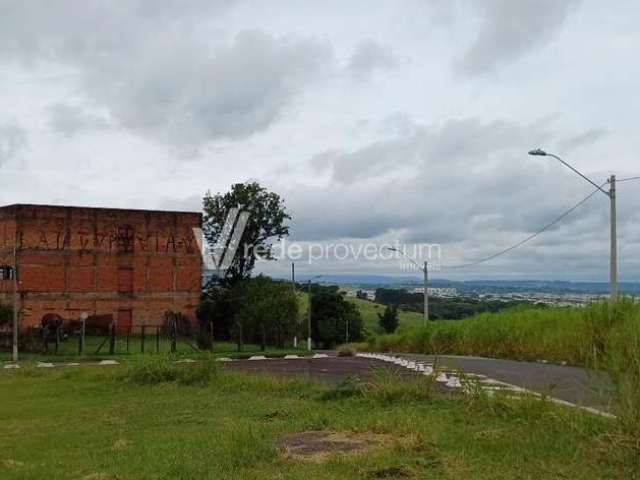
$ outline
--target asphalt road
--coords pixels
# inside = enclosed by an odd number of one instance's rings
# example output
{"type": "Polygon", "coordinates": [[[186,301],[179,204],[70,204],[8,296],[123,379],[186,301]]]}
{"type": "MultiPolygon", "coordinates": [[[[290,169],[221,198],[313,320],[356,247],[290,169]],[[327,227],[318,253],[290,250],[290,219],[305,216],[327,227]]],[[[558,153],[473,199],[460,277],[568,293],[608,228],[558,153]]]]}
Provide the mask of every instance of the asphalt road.
{"type": "Polygon", "coordinates": [[[594,408],[605,411],[612,411],[613,385],[606,373],[583,368],[550,364],[514,361],[479,357],[451,356],[441,356],[437,357],[424,355],[401,354],[402,357],[439,363],[469,373],[485,375],[491,378],[544,394],[579,405],[594,408]]]}
{"type": "Polygon", "coordinates": [[[357,376],[362,377],[370,374],[372,366],[377,363],[384,365],[404,377],[417,377],[416,373],[394,365],[388,365],[368,359],[357,357],[338,357],[333,354],[326,358],[302,358],[296,359],[240,360],[224,363],[223,366],[231,370],[252,373],[261,373],[289,377],[300,376],[324,383],[336,384],[350,377],[357,376]]]}
{"type": "MultiPolygon", "coordinates": [[[[582,368],[549,364],[513,361],[478,357],[446,356],[434,356],[411,354],[396,354],[404,358],[440,364],[450,369],[459,370],[466,373],[478,374],[575,404],[608,412],[612,411],[613,386],[609,378],[605,373],[582,368]]],[[[336,383],[355,375],[363,376],[370,372],[373,365],[385,363],[376,360],[354,357],[336,357],[333,352],[326,352],[331,354],[330,358],[314,359],[272,359],[260,361],[243,360],[226,363],[225,367],[233,370],[254,373],[263,373],[281,376],[304,376],[313,380],[328,383],[336,383]]],[[[410,377],[416,374],[403,368],[392,366],[401,375],[410,377]]]]}

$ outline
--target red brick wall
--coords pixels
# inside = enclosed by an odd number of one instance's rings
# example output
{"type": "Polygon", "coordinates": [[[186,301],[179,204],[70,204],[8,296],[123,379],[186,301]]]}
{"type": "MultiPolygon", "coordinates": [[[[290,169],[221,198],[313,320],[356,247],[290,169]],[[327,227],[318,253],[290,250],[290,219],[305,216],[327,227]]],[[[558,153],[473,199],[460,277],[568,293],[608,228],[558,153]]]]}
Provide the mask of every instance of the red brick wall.
{"type": "MultiPolygon", "coordinates": [[[[201,214],[150,211],[18,205],[14,207],[0,208],[0,264],[4,252],[13,251],[13,227],[18,230],[18,274],[21,303],[20,318],[22,328],[37,324],[45,313],[57,313],[67,319],[77,319],[83,311],[89,314],[112,314],[117,319],[118,310],[132,309],[134,326],[143,322],[150,324],[161,324],[165,310],[170,310],[182,313],[193,320],[201,289],[201,259],[192,229],[201,226],[201,214]],[[3,220],[2,214],[8,208],[15,208],[16,220],[3,220]]],[[[0,286],[0,293],[6,290],[0,286]]]]}
{"type": "MultiPolygon", "coordinates": [[[[14,208],[0,209],[0,266],[13,266],[14,260],[13,250],[14,252],[16,226],[14,218],[14,208]]],[[[13,300],[13,294],[14,288],[13,281],[9,280],[0,281],[0,303],[12,304],[13,300]]]]}

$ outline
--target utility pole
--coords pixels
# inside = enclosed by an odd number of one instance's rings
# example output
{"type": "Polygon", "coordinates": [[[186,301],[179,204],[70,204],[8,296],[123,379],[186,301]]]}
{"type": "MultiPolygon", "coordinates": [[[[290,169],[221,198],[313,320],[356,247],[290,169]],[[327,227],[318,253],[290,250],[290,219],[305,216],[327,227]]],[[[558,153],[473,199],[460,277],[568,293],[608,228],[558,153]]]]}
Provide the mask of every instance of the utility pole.
{"type": "Polygon", "coordinates": [[[347,316],[346,323],[345,339],[345,343],[348,344],[349,342],[349,319],[347,316]]]}
{"type": "Polygon", "coordinates": [[[617,222],[616,199],[616,176],[612,174],[609,180],[610,187],[609,191],[610,205],[610,300],[616,300],[618,296],[617,271],[617,222]]]}
{"type": "Polygon", "coordinates": [[[388,250],[398,253],[412,263],[416,269],[421,269],[423,273],[424,299],[423,313],[424,319],[424,327],[429,320],[429,307],[428,284],[428,262],[424,261],[422,268],[412,259],[406,255],[403,251],[392,247],[387,247],[388,250]]]}
{"type": "Polygon", "coordinates": [[[426,325],[429,320],[429,305],[428,282],[428,264],[426,260],[423,265],[424,283],[424,325],[426,325]]]}
{"type": "Polygon", "coordinates": [[[318,275],[311,277],[308,281],[308,310],[307,325],[308,329],[307,346],[307,351],[311,351],[312,347],[311,332],[311,322],[312,298],[311,300],[312,292],[312,280],[318,279],[322,277],[322,275],[318,275]]]}
{"type": "Polygon", "coordinates": [[[17,279],[18,271],[17,264],[18,252],[17,254],[18,249],[17,245],[18,239],[18,232],[16,231],[14,243],[13,262],[13,314],[12,350],[12,358],[13,362],[17,362],[19,357],[18,350],[18,346],[19,310],[18,277],[17,279]]]}
{"type": "Polygon", "coordinates": [[[308,329],[307,346],[307,351],[311,351],[312,344],[311,337],[311,280],[309,280],[308,283],[308,314],[307,325],[308,329]]]}
{"type": "MultiPolygon", "coordinates": [[[[297,302],[297,296],[295,278],[295,263],[291,261],[291,278],[294,297],[297,302]]],[[[295,330],[294,334],[293,343],[294,350],[298,348],[297,330],[298,330],[299,319],[297,315],[295,321],[296,323],[295,330]]]]}

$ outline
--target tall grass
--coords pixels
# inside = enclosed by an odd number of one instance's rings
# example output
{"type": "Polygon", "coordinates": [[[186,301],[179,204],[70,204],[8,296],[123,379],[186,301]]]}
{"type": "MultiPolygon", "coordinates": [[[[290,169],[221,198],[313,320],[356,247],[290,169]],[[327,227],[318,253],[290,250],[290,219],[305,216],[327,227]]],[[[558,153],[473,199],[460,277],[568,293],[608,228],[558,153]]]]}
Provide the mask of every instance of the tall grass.
{"type": "Polygon", "coordinates": [[[207,385],[216,374],[216,366],[211,358],[191,364],[178,364],[172,356],[156,356],[149,358],[139,358],[129,364],[120,372],[117,375],[118,380],[138,385],[155,385],[169,383],[181,385],[193,386],[197,385],[202,386],[207,385]]]}
{"type": "Polygon", "coordinates": [[[624,428],[634,441],[640,456],[640,304],[632,299],[624,298],[614,303],[602,302],[594,303],[584,308],[557,308],[535,309],[519,307],[495,313],[481,314],[464,320],[431,322],[425,327],[403,329],[395,334],[370,337],[365,348],[373,351],[385,351],[439,354],[477,355],[490,357],[532,361],[541,360],[606,370],[610,375],[617,390],[618,415],[624,428]]]}
{"type": "Polygon", "coordinates": [[[584,308],[557,308],[535,309],[519,307],[495,313],[485,313],[463,320],[430,322],[425,326],[406,328],[394,334],[371,336],[366,347],[371,350],[439,354],[461,354],[534,361],[539,360],[600,368],[605,366],[614,351],[629,360],[631,352],[621,348],[626,343],[613,341],[632,333],[640,321],[640,305],[629,299],[622,299],[613,305],[605,302],[594,303],[584,308]]]}

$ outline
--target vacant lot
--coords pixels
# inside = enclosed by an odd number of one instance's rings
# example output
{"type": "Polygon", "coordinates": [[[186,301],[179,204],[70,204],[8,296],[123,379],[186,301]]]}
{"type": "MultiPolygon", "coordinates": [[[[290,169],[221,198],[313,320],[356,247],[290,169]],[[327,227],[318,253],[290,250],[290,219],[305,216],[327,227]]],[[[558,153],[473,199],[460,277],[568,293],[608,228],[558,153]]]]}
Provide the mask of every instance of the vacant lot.
{"type": "Polygon", "coordinates": [[[630,478],[636,471],[633,445],[613,421],[558,408],[539,401],[493,400],[433,392],[427,380],[396,379],[394,372],[379,371],[367,375],[365,382],[350,381],[335,385],[312,384],[303,378],[286,380],[216,369],[214,364],[179,365],[159,358],[154,364],[107,367],[70,367],[52,370],[29,368],[0,372],[1,411],[0,416],[0,479],[66,479],[104,480],[125,479],[289,479],[464,478],[477,479],[536,478],[630,478]]]}

